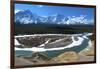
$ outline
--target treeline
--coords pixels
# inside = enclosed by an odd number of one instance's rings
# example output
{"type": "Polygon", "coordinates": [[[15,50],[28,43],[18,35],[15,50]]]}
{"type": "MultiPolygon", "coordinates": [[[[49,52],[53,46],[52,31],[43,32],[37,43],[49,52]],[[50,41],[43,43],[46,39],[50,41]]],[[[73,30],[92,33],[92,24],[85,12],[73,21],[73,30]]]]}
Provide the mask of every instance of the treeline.
{"type": "Polygon", "coordinates": [[[91,25],[87,26],[89,25],[67,25],[53,24],[23,24],[15,23],[14,27],[14,31],[15,35],[20,34],[46,34],[44,33],[51,34],[76,34],[86,32],[93,32],[93,26],[91,25]]]}

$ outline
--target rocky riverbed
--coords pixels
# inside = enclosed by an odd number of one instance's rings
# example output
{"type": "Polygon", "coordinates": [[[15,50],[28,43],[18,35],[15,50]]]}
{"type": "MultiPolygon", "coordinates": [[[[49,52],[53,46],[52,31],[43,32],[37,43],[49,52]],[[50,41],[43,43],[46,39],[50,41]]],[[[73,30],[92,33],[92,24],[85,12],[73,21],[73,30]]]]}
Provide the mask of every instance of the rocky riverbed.
{"type": "Polygon", "coordinates": [[[88,34],[73,34],[69,35],[65,34],[39,34],[35,35],[27,35],[15,36],[15,64],[16,66],[21,65],[30,65],[43,64],[58,63],[62,63],[79,62],[90,61],[94,61],[95,54],[94,53],[94,40],[91,41],[91,39],[87,37],[92,35],[88,34]],[[21,63],[23,62],[24,64],[21,63]]]}

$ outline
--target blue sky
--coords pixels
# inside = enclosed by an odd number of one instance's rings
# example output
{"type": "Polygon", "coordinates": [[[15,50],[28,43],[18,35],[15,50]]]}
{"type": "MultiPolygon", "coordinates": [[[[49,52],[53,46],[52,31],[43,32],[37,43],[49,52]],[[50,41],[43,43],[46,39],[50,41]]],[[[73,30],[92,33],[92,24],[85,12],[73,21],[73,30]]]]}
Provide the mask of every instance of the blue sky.
{"type": "Polygon", "coordinates": [[[41,16],[47,16],[51,15],[60,14],[66,16],[75,16],[86,15],[86,19],[90,19],[88,20],[94,19],[94,8],[84,8],[80,7],[82,8],[76,7],[70,7],[58,6],[54,6],[42,5],[28,4],[15,4],[15,10],[29,10],[34,13],[35,13],[41,16]]]}

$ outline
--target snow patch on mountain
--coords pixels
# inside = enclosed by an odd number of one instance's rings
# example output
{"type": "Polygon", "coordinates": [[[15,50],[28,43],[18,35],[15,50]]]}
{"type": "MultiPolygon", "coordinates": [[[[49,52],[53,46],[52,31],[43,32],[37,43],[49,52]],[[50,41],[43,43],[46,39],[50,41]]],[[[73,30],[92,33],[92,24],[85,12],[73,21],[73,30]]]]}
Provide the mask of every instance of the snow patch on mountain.
{"type": "Polygon", "coordinates": [[[33,24],[43,23],[56,24],[68,24],[66,25],[75,24],[93,24],[94,22],[94,20],[92,19],[90,20],[86,19],[86,15],[74,16],[66,16],[59,14],[57,14],[49,16],[40,16],[35,13],[33,13],[29,10],[15,10],[15,21],[16,23],[25,24],[30,24],[35,23],[33,24]]]}
{"type": "Polygon", "coordinates": [[[14,14],[15,12],[15,14],[19,12],[19,11],[23,11],[21,10],[15,10],[14,14]]]}
{"type": "Polygon", "coordinates": [[[87,24],[87,19],[84,18],[87,16],[81,15],[77,17],[76,16],[68,17],[68,21],[65,22],[65,24],[71,24],[69,23],[74,24],[87,24]]]}
{"type": "Polygon", "coordinates": [[[38,15],[34,14],[29,10],[24,10],[26,11],[19,11],[19,12],[15,14],[15,22],[22,24],[32,24],[34,22],[35,24],[36,20],[35,22],[37,16],[38,15]]]}

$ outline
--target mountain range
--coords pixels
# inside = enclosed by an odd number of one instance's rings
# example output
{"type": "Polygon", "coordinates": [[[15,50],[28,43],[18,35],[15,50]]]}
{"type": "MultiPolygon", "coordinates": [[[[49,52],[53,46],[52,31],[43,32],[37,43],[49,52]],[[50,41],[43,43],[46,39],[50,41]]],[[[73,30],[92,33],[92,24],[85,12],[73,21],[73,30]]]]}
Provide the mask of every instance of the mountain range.
{"type": "Polygon", "coordinates": [[[15,21],[14,19],[15,23],[26,24],[40,24],[38,23],[43,24],[67,24],[68,25],[79,24],[77,25],[82,24],[92,24],[95,22],[92,20],[87,20],[85,17],[87,16],[81,15],[77,17],[75,16],[69,17],[71,16],[66,16],[59,14],[52,15],[48,16],[40,16],[35,13],[33,13],[29,10],[20,10],[16,12],[15,13],[15,21]]]}

